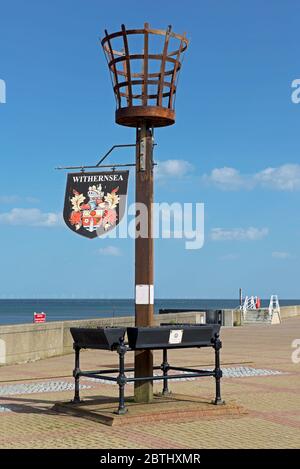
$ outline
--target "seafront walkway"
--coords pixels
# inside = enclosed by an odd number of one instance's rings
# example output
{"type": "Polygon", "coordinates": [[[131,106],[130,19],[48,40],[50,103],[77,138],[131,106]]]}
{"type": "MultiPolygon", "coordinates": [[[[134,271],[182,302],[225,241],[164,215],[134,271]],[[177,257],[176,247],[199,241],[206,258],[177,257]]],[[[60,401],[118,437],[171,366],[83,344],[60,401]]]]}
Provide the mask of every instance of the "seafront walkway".
{"type": "MultiPolygon", "coordinates": [[[[300,357],[292,346],[293,341],[300,338],[300,316],[283,320],[281,325],[255,325],[244,327],[222,328],[223,347],[221,356],[224,375],[222,382],[223,399],[235,402],[245,408],[246,414],[239,416],[223,416],[197,419],[192,421],[177,421],[176,418],[166,422],[159,421],[139,424],[110,427],[99,423],[68,415],[58,414],[51,410],[55,402],[71,399],[73,395],[72,386],[73,355],[67,355],[25,364],[4,366],[0,367],[0,448],[172,448],[177,449],[198,448],[300,448],[300,363],[293,363],[292,355],[300,357]]],[[[214,364],[211,350],[188,349],[170,351],[170,361],[181,366],[210,367],[214,364]]],[[[201,378],[194,380],[170,381],[172,392],[193,396],[214,397],[214,381],[210,378],[201,378]]],[[[116,366],[118,354],[104,351],[84,351],[82,355],[81,369],[95,369],[105,366],[116,366]]],[[[117,396],[118,390],[116,386],[82,379],[81,396],[117,396]]],[[[161,352],[155,354],[155,363],[161,364],[161,352]]],[[[128,353],[127,365],[133,364],[133,355],[128,353]]],[[[155,383],[155,391],[161,391],[161,383],[155,383]]],[[[127,385],[127,394],[132,396],[132,386],[127,385]]]]}

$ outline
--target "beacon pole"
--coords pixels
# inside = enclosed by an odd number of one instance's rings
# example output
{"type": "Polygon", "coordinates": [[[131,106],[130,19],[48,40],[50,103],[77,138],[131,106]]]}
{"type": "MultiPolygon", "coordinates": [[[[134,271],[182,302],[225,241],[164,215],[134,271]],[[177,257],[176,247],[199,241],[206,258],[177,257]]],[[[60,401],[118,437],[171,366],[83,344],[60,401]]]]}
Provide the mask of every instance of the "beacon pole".
{"type": "MultiPolygon", "coordinates": [[[[136,165],[136,215],[135,262],[135,325],[140,327],[153,325],[154,306],[153,283],[153,247],[152,224],[153,184],[153,141],[152,132],[145,122],[137,130],[136,165]]],[[[150,350],[135,351],[135,377],[140,378],[153,376],[153,352],[150,350]]],[[[152,400],[153,396],[153,381],[135,381],[135,391],[134,393],[136,402],[148,402],[152,400]]]]}

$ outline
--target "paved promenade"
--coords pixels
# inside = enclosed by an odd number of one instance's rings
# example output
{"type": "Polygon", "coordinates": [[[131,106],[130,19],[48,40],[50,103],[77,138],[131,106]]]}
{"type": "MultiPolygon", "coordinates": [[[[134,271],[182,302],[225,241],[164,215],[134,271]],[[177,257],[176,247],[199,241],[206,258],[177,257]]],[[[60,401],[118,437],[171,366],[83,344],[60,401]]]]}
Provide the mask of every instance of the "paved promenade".
{"type": "MultiPolygon", "coordinates": [[[[26,364],[0,367],[0,448],[175,448],[300,448],[300,364],[292,364],[292,341],[300,338],[300,317],[285,319],[281,325],[259,325],[222,329],[223,348],[221,358],[226,377],[222,381],[223,398],[235,401],[247,410],[247,415],[232,417],[226,416],[189,422],[159,422],[143,425],[127,425],[120,428],[112,427],[75,417],[52,413],[51,408],[55,402],[72,399],[72,383],[73,355],[68,355],[26,364]]],[[[185,366],[211,367],[213,363],[213,350],[175,350],[170,353],[170,363],[185,366]]],[[[214,383],[212,378],[201,378],[193,381],[170,382],[170,387],[175,393],[213,398],[214,392],[214,383]]],[[[86,351],[82,353],[81,369],[96,369],[104,366],[115,366],[118,354],[110,352],[86,351]]],[[[82,396],[116,396],[118,391],[116,386],[82,379],[82,396]]],[[[127,365],[133,364],[133,355],[128,352],[127,365]]],[[[155,354],[156,363],[161,364],[161,352],[155,354]]],[[[127,395],[132,395],[132,386],[127,385],[127,395]]],[[[155,383],[155,390],[161,390],[161,383],[155,383]]]]}

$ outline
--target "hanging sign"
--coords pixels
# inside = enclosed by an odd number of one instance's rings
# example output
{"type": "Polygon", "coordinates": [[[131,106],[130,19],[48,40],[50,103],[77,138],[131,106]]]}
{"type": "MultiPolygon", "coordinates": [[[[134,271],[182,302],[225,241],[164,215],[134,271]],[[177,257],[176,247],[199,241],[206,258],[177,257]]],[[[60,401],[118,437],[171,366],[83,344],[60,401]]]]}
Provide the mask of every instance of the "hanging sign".
{"type": "Polygon", "coordinates": [[[128,179],[129,171],[109,171],[111,172],[73,173],[68,174],[64,208],[64,218],[65,222],[70,229],[76,233],[89,238],[93,238],[101,236],[117,226],[123,216],[125,211],[128,179]]]}

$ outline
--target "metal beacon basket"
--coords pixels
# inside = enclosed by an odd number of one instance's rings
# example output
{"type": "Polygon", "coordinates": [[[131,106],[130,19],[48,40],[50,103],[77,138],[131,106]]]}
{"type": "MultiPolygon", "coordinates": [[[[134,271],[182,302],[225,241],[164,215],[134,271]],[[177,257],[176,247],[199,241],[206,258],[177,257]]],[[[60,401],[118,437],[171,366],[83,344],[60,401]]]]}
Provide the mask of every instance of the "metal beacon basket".
{"type": "Polygon", "coordinates": [[[117,106],[116,111],[116,123],[131,127],[137,127],[142,123],[146,122],[148,127],[161,127],[175,124],[175,112],[174,108],[177,78],[182,65],[182,55],[188,45],[188,41],[185,36],[173,33],[170,26],[165,30],[151,29],[146,22],[143,29],[126,29],[124,25],[121,26],[121,31],[110,34],[105,29],[105,36],[101,42],[105,53],[112,78],[114,92],[117,106]]]}

